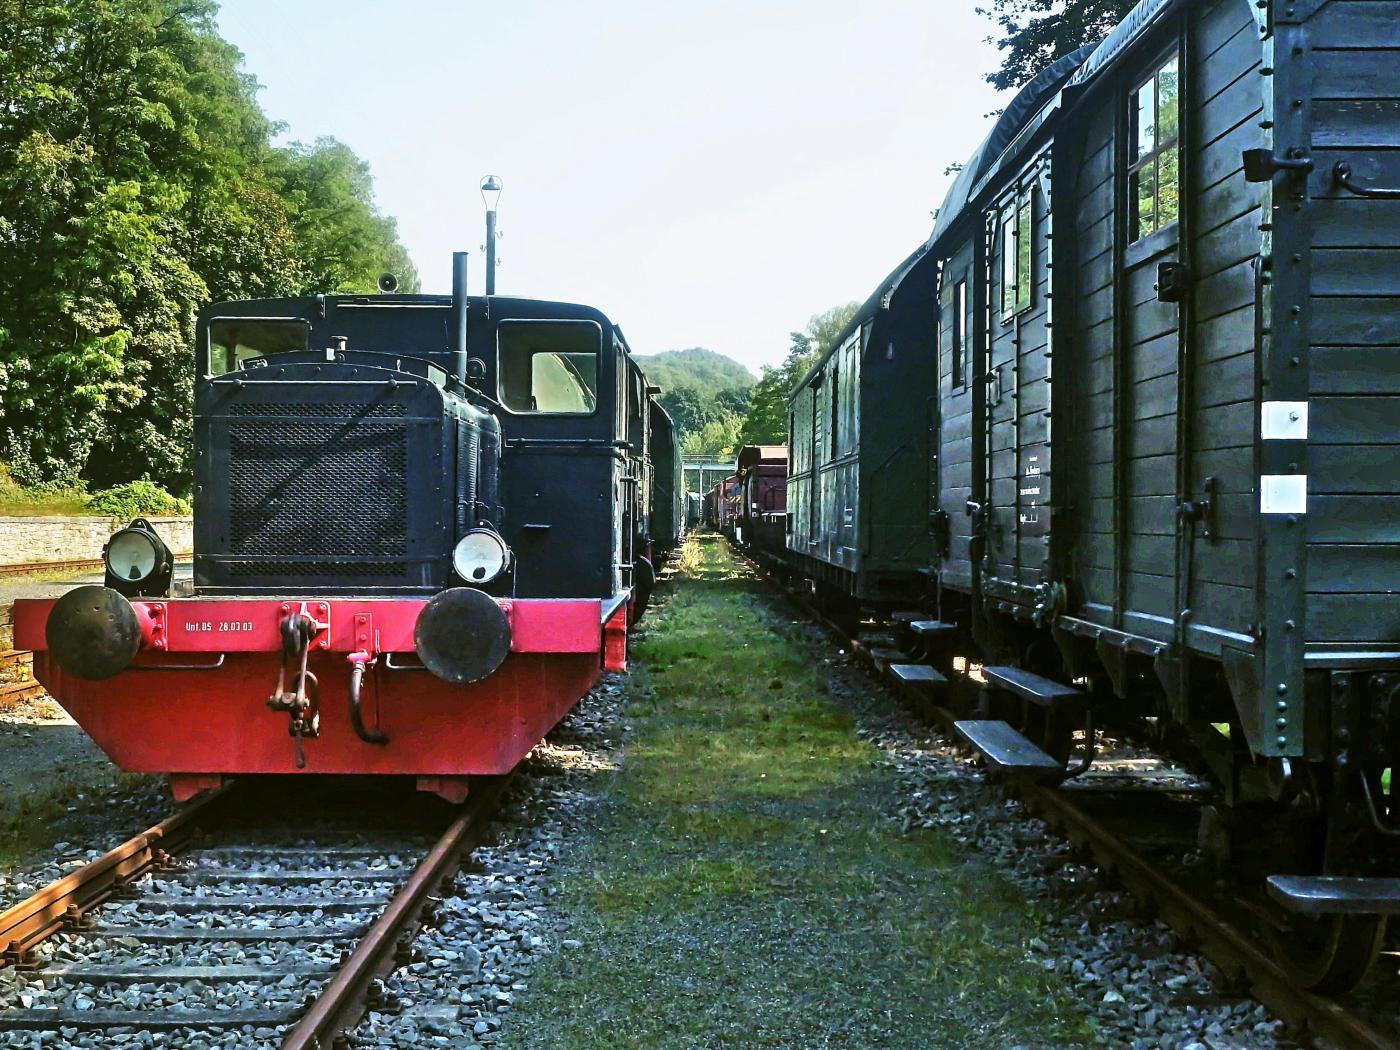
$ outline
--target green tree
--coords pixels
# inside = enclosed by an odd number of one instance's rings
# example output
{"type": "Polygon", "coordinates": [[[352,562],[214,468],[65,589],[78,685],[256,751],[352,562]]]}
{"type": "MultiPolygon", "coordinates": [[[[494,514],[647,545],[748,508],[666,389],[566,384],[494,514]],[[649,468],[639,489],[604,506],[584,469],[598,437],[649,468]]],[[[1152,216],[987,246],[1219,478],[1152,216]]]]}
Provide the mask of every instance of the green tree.
{"type": "Polygon", "coordinates": [[[241,54],[217,34],[210,0],[0,0],[0,231],[0,455],[25,483],[85,479],[108,485],[148,475],[169,488],[185,489],[189,478],[193,314],[209,300],[372,288],[376,273],[392,268],[408,290],[418,281],[389,220],[375,209],[368,170],[346,147],[330,140],[278,150],[270,142],[277,129],[256,104],[257,82],[241,69],[241,54]]]}
{"type": "Polygon", "coordinates": [[[739,416],[725,412],[706,422],[697,430],[684,434],[681,443],[682,455],[690,457],[703,457],[715,459],[727,459],[735,455],[740,444],[740,430],[742,421],[739,416]]]}
{"type": "Polygon", "coordinates": [[[1135,6],[1136,0],[992,0],[991,7],[977,7],[978,12],[992,18],[1001,34],[990,39],[1003,53],[1001,67],[985,78],[1002,91],[1019,88],[1052,63],[1087,43],[1099,40],[1135,6]]]}
{"type": "Polygon", "coordinates": [[[378,275],[386,270],[398,276],[401,292],[417,291],[420,283],[416,270],[399,242],[395,221],[379,212],[373,199],[373,183],[368,164],[337,140],[323,136],[310,146],[297,143],[272,155],[272,175],[287,206],[299,258],[305,268],[304,292],[373,292],[378,275]]]}
{"type": "Polygon", "coordinates": [[[747,410],[739,431],[740,445],[785,443],[787,439],[787,406],[793,390],[822,355],[834,345],[859,308],[859,303],[852,302],[810,317],[805,330],[790,333],[790,347],[781,365],[764,367],[762,376],[752,390],[747,410]]]}

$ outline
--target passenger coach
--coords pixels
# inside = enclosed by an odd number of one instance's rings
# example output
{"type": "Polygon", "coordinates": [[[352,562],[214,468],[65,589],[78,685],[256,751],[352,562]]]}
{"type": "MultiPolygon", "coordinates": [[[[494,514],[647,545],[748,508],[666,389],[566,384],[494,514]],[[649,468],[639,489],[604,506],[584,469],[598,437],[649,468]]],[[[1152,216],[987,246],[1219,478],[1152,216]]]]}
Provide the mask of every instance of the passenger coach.
{"type": "Polygon", "coordinates": [[[1144,0],[1103,42],[1053,64],[1020,92],[954,182],[926,247],[897,269],[791,400],[791,561],[822,588],[877,611],[916,600],[943,652],[967,651],[986,663],[983,717],[959,723],[993,763],[1012,770],[1037,748],[1036,769],[1060,778],[1083,770],[1093,755],[1071,756],[1071,731],[1108,722],[1156,730],[1166,744],[1186,744],[1223,785],[1222,802],[1204,812],[1201,838],[1208,860],[1262,892],[1281,953],[1309,986],[1336,991],[1357,981],[1381,944],[1385,916],[1400,909],[1400,818],[1390,786],[1400,732],[1400,151],[1400,21],[1393,4],[1366,0],[1144,0]],[[923,285],[936,300],[937,320],[920,316],[923,285]]]}

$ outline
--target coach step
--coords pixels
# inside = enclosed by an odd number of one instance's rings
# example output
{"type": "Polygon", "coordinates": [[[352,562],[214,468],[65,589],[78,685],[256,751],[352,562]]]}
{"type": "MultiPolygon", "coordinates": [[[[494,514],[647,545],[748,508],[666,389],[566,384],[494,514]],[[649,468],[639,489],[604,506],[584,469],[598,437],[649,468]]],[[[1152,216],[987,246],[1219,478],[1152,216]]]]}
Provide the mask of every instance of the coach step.
{"type": "Polygon", "coordinates": [[[947,685],[947,678],[934,668],[926,664],[893,662],[888,665],[889,673],[901,684],[930,689],[947,685]]]}
{"type": "Polygon", "coordinates": [[[1019,668],[1000,666],[983,667],[983,674],[989,688],[1007,693],[1041,707],[1049,708],[1057,712],[1069,713],[1082,710],[1088,699],[1087,695],[1078,689],[1019,668]]]}
{"type": "Polygon", "coordinates": [[[1290,911],[1306,915],[1355,915],[1388,916],[1400,915],[1400,878],[1333,876],[1272,875],[1266,880],[1270,897],[1290,911]]]}
{"type": "Polygon", "coordinates": [[[1055,782],[1065,778],[1065,765],[1043,751],[1006,722],[995,720],[962,720],[954,723],[955,732],[983,756],[992,772],[1018,776],[1044,782],[1055,782]]]}
{"type": "Polygon", "coordinates": [[[937,620],[919,619],[909,623],[908,628],[913,634],[925,640],[952,636],[958,631],[955,624],[937,620]]]}

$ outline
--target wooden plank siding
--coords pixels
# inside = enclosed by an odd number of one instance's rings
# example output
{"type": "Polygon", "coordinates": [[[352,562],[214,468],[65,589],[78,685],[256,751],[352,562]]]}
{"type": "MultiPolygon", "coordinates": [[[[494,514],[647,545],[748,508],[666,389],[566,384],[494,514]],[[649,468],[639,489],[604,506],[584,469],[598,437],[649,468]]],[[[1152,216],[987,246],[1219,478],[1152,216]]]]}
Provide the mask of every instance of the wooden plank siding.
{"type": "Polygon", "coordinates": [[[1332,179],[1339,160],[1351,165],[1355,184],[1374,187],[1400,187],[1400,79],[1400,4],[1389,0],[1336,0],[1321,7],[1306,26],[1311,46],[1314,171],[1309,180],[1312,217],[1309,390],[1310,395],[1306,582],[1308,594],[1307,640],[1315,645],[1395,643],[1400,639],[1400,432],[1400,236],[1400,201],[1353,197],[1332,179]]]}
{"type": "Polygon", "coordinates": [[[973,402],[981,381],[982,365],[976,349],[979,345],[974,293],[980,276],[974,272],[974,245],[970,238],[950,251],[941,264],[939,299],[939,387],[941,423],[938,440],[938,487],[934,503],[946,516],[949,542],[939,564],[943,581],[948,587],[970,589],[972,585],[972,518],[966,507],[973,494],[973,402]],[[954,385],[954,329],[962,335],[961,384],[954,385]],[[965,289],[964,316],[954,325],[957,290],[961,283],[965,289]]]}
{"type": "Polygon", "coordinates": [[[1076,236],[1069,258],[1075,268],[1073,322],[1062,375],[1073,384],[1070,448],[1073,461],[1096,467],[1070,476],[1074,536],[1069,563],[1079,603],[1073,614],[1165,641],[1172,639],[1180,603],[1177,575],[1187,570],[1193,626],[1184,634],[1188,645],[1218,653],[1218,632],[1245,633],[1253,615],[1255,497],[1253,473],[1256,267],[1261,241],[1258,191],[1243,180],[1241,151],[1262,142],[1258,29],[1244,0],[1215,0],[1193,15],[1182,75],[1183,203],[1189,214],[1189,252],[1179,254],[1175,225],[1134,244],[1113,229],[1127,188],[1127,170],[1110,170],[1129,150],[1113,145],[1132,90],[1154,56],[1170,47],[1171,32],[1143,46],[1143,57],[1085,112],[1080,169],[1071,192],[1076,236]],[[1189,571],[1178,547],[1178,455],[1188,456],[1188,488],[1217,478],[1216,533],[1192,545],[1189,571]],[[1188,330],[1180,329],[1178,306],[1157,299],[1158,265],[1189,257],[1192,286],[1188,330]],[[1177,374],[1181,339],[1187,340],[1190,371],[1177,374]],[[1178,426],[1178,405],[1189,405],[1187,418],[1178,426]],[[1179,432],[1188,436],[1189,448],[1178,449],[1179,432]]]}

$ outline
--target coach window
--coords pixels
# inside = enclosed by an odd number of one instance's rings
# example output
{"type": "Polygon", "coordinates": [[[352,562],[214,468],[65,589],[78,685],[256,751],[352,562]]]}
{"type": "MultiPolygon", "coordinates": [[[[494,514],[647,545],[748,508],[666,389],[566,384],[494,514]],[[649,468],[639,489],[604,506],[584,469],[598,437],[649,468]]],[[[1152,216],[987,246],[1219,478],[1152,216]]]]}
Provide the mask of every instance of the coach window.
{"type": "Polygon", "coordinates": [[[1133,140],[1130,199],[1133,215],[1133,241],[1139,240],[1177,222],[1179,215],[1179,81],[1177,56],[1172,56],[1159,66],[1153,75],[1134,90],[1132,110],[1133,140]]]}
{"type": "Polygon", "coordinates": [[[1009,320],[1032,305],[1033,210],[1031,189],[1020,190],[1011,209],[1002,221],[1002,314],[1004,320],[1009,320]]]}
{"type": "Polygon", "coordinates": [[[965,280],[960,280],[955,285],[951,296],[949,325],[950,339],[951,385],[954,390],[964,389],[966,385],[966,295],[967,285],[965,280]]]}
{"type": "Polygon", "coordinates": [[[503,323],[497,328],[498,348],[499,401],[509,412],[520,414],[584,415],[593,413],[597,404],[598,362],[601,331],[596,323],[584,321],[517,321],[503,323]]]}

